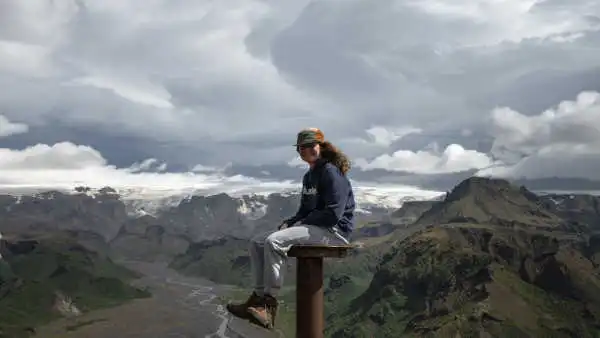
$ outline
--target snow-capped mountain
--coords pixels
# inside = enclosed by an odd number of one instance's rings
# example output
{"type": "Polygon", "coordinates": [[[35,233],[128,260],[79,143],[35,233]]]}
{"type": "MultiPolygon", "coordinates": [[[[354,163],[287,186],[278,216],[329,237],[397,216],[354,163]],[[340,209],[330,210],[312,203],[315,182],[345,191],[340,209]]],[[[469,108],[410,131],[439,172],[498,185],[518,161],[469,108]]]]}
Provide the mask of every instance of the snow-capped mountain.
{"type": "MultiPolygon", "coordinates": [[[[354,188],[359,213],[369,213],[373,210],[392,209],[400,208],[405,201],[436,199],[443,195],[443,192],[423,190],[414,187],[386,185],[362,185],[354,188]]],[[[198,191],[191,191],[155,190],[128,188],[115,189],[128,207],[129,212],[136,215],[150,214],[154,215],[164,210],[177,205],[195,196],[214,196],[219,194],[206,195],[198,191]]],[[[284,189],[277,191],[264,191],[260,193],[249,193],[245,191],[223,192],[229,196],[238,200],[239,206],[238,212],[256,218],[260,218],[261,213],[266,213],[266,204],[271,196],[277,195],[288,197],[297,197],[299,189],[284,189]]]]}
{"type": "MultiPolygon", "coordinates": [[[[255,189],[251,187],[232,191],[223,191],[219,193],[207,194],[204,190],[194,189],[187,190],[166,188],[162,189],[133,187],[110,187],[94,188],[78,186],[71,189],[61,189],[45,190],[41,188],[14,188],[10,189],[0,188],[0,193],[13,196],[24,196],[49,198],[48,194],[59,192],[65,194],[85,195],[93,198],[97,196],[116,195],[126,206],[127,213],[133,217],[137,217],[146,215],[157,216],[163,211],[176,206],[196,196],[212,196],[226,194],[239,202],[239,213],[251,218],[259,218],[266,213],[267,204],[270,197],[275,195],[289,197],[297,196],[299,189],[255,189]]],[[[442,192],[425,190],[414,187],[382,184],[374,185],[361,184],[353,188],[357,204],[357,213],[368,214],[377,211],[400,208],[405,201],[437,199],[444,194],[442,192]]]]}
{"type": "MultiPolygon", "coordinates": [[[[273,229],[281,220],[294,214],[298,208],[299,196],[295,190],[271,191],[249,194],[245,191],[207,195],[200,194],[196,191],[186,191],[109,187],[95,189],[84,187],[77,187],[67,191],[30,189],[9,191],[0,196],[0,232],[13,234],[61,232],[74,236],[97,249],[101,248],[127,256],[146,257],[158,254],[170,256],[184,252],[190,243],[227,236],[248,238],[261,231],[273,229]]],[[[439,192],[420,191],[410,188],[362,186],[355,189],[357,202],[359,206],[359,217],[376,217],[387,214],[400,207],[406,200],[425,200],[439,197],[439,192]]]]}

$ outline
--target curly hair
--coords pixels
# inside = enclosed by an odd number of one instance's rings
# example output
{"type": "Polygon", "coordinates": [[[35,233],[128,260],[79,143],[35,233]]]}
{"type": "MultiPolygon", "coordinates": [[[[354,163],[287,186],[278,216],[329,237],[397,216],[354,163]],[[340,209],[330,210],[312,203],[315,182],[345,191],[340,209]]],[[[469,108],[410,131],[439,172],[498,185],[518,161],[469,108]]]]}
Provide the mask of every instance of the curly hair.
{"type": "Polygon", "coordinates": [[[321,155],[322,158],[336,166],[344,175],[349,171],[351,167],[351,163],[347,155],[345,154],[338,148],[328,141],[323,141],[325,142],[320,143],[321,155]]]}

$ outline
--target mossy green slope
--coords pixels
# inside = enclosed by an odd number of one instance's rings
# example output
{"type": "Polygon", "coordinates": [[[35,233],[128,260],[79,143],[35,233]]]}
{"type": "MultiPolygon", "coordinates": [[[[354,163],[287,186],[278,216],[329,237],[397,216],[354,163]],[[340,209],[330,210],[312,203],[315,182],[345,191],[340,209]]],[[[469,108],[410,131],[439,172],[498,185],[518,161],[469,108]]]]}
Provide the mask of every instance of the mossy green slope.
{"type": "Polygon", "coordinates": [[[422,216],[419,222],[431,225],[405,239],[397,240],[381,260],[368,288],[328,321],[326,335],[332,337],[600,337],[600,275],[597,258],[600,251],[600,238],[590,233],[587,237],[575,234],[583,228],[571,231],[568,219],[561,218],[539,203],[537,197],[524,189],[512,186],[503,181],[477,178],[464,181],[452,191],[443,203],[436,205],[422,216]]]}
{"type": "Polygon", "coordinates": [[[132,299],[149,296],[148,292],[130,286],[127,282],[138,275],[126,269],[70,240],[45,238],[47,239],[8,243],[9,251],[12,247],[13,253],[6,256],[2,262],[3,278],[0,295],[0,336],[13,337],[26,336],[34,331],[35,327],[61,316],[60,312],[56,310],[57,297],[66,296],[81,312],[117,305],[132,299]]]}

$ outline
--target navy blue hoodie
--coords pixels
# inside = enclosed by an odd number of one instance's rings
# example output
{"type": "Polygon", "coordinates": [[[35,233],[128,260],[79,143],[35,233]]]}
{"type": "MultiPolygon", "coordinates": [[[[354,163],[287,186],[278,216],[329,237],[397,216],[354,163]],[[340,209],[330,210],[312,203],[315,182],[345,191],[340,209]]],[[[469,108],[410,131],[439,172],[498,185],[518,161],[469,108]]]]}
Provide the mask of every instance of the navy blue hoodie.
{"type": "Polygon", "coordinates": [[[347,239],[354,227],[354,217],[355,201],[352,187],[348,178],[334,165],[324,160],[320,160],[303,177],[302,191],[300,207],[296,215],[286,220],[287,225],[291,225],[299,221],[305,224],[313,225],[330,228],[336,226],[340,229],[342,233],[347,239]]]}

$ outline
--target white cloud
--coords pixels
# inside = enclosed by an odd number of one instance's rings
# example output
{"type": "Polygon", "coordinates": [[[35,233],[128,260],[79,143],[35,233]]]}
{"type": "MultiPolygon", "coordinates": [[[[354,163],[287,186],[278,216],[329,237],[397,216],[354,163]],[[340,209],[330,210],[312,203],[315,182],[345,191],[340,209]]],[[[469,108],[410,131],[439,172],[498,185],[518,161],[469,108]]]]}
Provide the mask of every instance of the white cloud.
{"type": "Polygon", "coordinates": [[[586,29],[590,27],[590,23],[586,20],[585,16],[575,16],[572,11],[578,9],[585,9],[589,11],[598,10],[599,6],[590,1],[564,6],[548,4],[554,1],[524,0],[496,1],[492,0],[482,0],[463,2],[448,0],[418,0],[409,2],[411,6],[429,14],[437,16],[445,20],[457,20],[469,22],[475,30],[465,31],[465,36],[455,36],[461,39],[464,44],[470,45],[474,44],[493,45],[506,41],[519,42],[524,39],[537,38],[544,38],[586,29]]]}
{"type": "Polygon", "coordinates": [[[375,126],[365,130],[369,137],[371,141],[378,145],[385,146],[390,146],[394,142],[403,138],[408,135],[422,132],[422,129],[418,128],[411,127],[389,128],[384,127],[380,126],[375,126]]]}
{"type": "Polygon", "coordinates": [[[585,91],[577,95],[575,101],[567,100],[536,115],[525,115],[507,107],[499,107],[491,111],[489,132],[493,142],[489,154],[465,149],[457,144],[450,144],[441,154],[436,143],[423,150],[415,152],[406,150],[399,150],[389,154],[380,155],[371,160],[361,159],[356,161],[358,166],[363,169],[382,169],[420,174],[448,173],[480,168],[478,175],[492,175],[496,176],[537,178],[544,177],[571,177],[600,179],[600,138],[600,93],[585,91]]]}
{"type": "Polygon", "coordinates": [[[206,173],[223,173],[226,169],[230,167],[230,163],[222,167],[208,166],[200,164],[195,165],[192,169],[191,171],[193,172],[206,173]]]}
{"type": "Polygon", "coordinates": [[[495,137],[492,152],[499,157],[503,151],[515,151],[526,155],[530,155],[545,146],[555,144],[589,145],[600,144],[600,94],[596,92],[581,92],[574,101],[563,101],[557,107],[549,109],[536,116],[527,116],[508,108],[495,109],[492,113],[492,121],[495,128],[492,132],[495,137]]]}
{"type": "Polygon", "coordinates": [[[307,167],[307,163],[302,160],[300,156],[297,156],[287,162],[287,165],[291,167],[307,167]]]}
{"type": "MultiPolygon", "coordinates": [[[[389,147],[394,142],[400,140],[406,136],[412,134],[418,134],[422,132],[422,130],[418,128],[407,126],[392,128],[381,126],[372,126],[364,131],[367,137],[350,137],[343,140],[340,144],[347,147],[341,150],[351,149],[354,154],[368,154],[374,151],[380,151],[382,147],[385,148],[389,147]]],[[[306,163],[298,156],[296,156],[287,162],[287,165],[291,167],[306,167],[306,163]]],[[[363,163],[363,160],[359,158],[356,163],[363,163]]]]}
{"type": "MultiPolygon", "coordinates": [[[[442,142],[440,136],[450,130],[462,130],[461,137],[473,137],[493,106],[508,106],[526,116],[584,89],[599,90],[600,64],[600,2],[592,0],[501,1],[485,0],[465,2],[445,0],[266,1],[262,0],[200,1],[137,0],[0,1],[0,110],[9,118],[37,130],[30,144],[57,142],[56,137],[47,137],[57,126],[65,131],[62,141],[98,147],[119,137],[140,139],[140,152],[151,158],[189,158],[191,168],[201,158],[204,166],[218,168],[227,163],[285,163],[290,158],[289,145],[298,129],[316,124],[353,158],[376,159],[361,164],[424,173],[486,167],[490,156],[456,141],[442,142]],[[398,141],[408,151],[377,157],[382,151],[392,154],[398,141]],[[423,149],[424,144],[439,141],[443,151],[423,149]],[[88,142],[86,131],[90,131],[94,142],[88,142]]],[[[499,140],[493,154],[508,163],[537,150],[536,142],[526,140],[501,156],[499,140]]],[[[113,156],[102,149],[107,162],[126,155],[113,156]]],[[[510,148],[512,140],[503,142],[510,148]]]]}
{"type": "MultiPolygon", "coordinates": [[[[400,141],[409,135],[418,134],[422,134],[422,129],[410,126],[400,126],[398,127],[374,125],[358,133],[348,133],[338,141],[334,141],[338,147],[339,147],[346,153],[357,159],[360,164],[361,158],[369,158],[374,156],[372,155],[382,153],[382,149],[388,149],[396,142],[400,141]]],[[[301,166],[301,160],[297,157],[295,165],[288,163],[288,165],[295,166],[301,166]]]]}
{"type": "Polygon", "coordinates": [[[441,153],[437,153],[435,149],[418,151],[398,150],[391,154],[383,154],[369,161],[365,159],[359,159],[355,161],[357,166],[363,170],[372,169],[383,169],[391,171],[398,171],[419,174],[428,174],[447,173],[464,171],[472,169],[481,169],[492,165],[493,161],[487,154],[482,153],[472,150],[466,150],[461,145],[455,144],[451,144],[441,153]]]}
{"type": "MultiPolygon", "coordinates": [[[[118,168],[108,164],[98,151],[90,147],[65,142],[52,145],[39,144],[22,150],[0,149],[0,191],[16,193],[53,189],[72,191],[77,186],[87,186],[92,188],[113,187],[126,199],[154,199],[191,194],[215,194],[224,192],[236,196],[243,194],[264,194],[276,192],[299,192],[301,183],[288,181],[261,180],[240,175],[226,176],[218,172],[197,172],[217,169],[199,165],[193,169],[197,171],[179,173],[159,172],[164,163],[154,172],[143,171],[150,169],[159,162],[154,159],[148,159],[127,168],[118,168]]],[[[358,204],[363,208],[371,205],[399,207],[405,199],[427,199],[439,196],[441,192],[420,189],[412,186],[353,182],[358,204]]]]}
{"type": "Polygon", "coordinates": [[[148,158],[150,159],[146,159],[141,162],[137,162],[132,165],[131,165],[130,169],[132,172],[147,171],[152,171],[161,172],[166,170],[168,165],[164,162],[160,163],[157,159],[153,158],[148,158]]]}
{"type": "Polygon", "coordinates": [[[0,41],[0,71],[5,72],[9,72],[27,76],[37,77],[41,76],[48,75],[52,72],[52,66],[49,61],[49,50],[45,46],[33,45],[25,43],[10,41],[0,41]]]}
{"type": "Polygon", "coordinates": [[[480,171],[480,175],[493,175],[513,177],[574,177],[600,179],[600,112],[600,92],[581,92],[574,101],[564,101],[555,107],[542,112],[536,116],[527,116],[506,107],[497,109],[492,112],[493,127],[492,132],[495,138],[492,149],[492,153],[506,164],[480,171]]]}
{"type": "Polygon", "coordinates": [[[175,192],[190,191],[205,191],[213,193],[217,191],[234,191],[255,187],[258,193],[265,190],[274,191],[280,189],[288,189],[293,186],[291,182],[264,182],[242,176],[227,177],[215,174],[202,174],[194,172],[178,173],[150,172],[143,171],[151,168],[158,161],[150,159],[135,164],[128,168],[118,168],[108,164],[105,158],[96,150],[87,146],[78,145],[68,142],[63,142],[52,145],[40,144],[21,150],[16,150],[0,148],[0,189],[28,188],[71,189],[78,185],[84,185],[96,188],[107,186],[118,188],[129,188],[164,190],[175,192]]]}
{"type": "Polygon", "coordinates": [[[26,133],[29,129],[28,125],[21,123],[17,123],[9,121],[4,115],[0,115],[0,137],[4,137],[16,134],[26,133]]]}
{"type": "Polygon", "coordinates": [[[285,112],[297,106],[311,109],[311,99],[286,83],[268,61],[255,58],[247,52],[244,40],[258,22],[269,14],[269,6],[258,1],[237,1],[226,3],[210,1],[185,1],[178,4],[162,1],[146,1],[141,5],[134,1],[113,2],[67,1],[58,4],[52,1],[41,1],[35,4],[20,2],[1,5],[2,15],[10,24],[0,26],[0,55],[5,57],[3,65],[13,81],[12,89],[0,98],[0,105],[17,107],[14,113],[42,125],[47,118],[71,125],[123,130],[127,133],[173,141],[228,141],[262,133],[261,129],[276,129],[265,125],[251,112],[271,114],[285,112]],[[27,79],[38,76],[43,67],[45,73],[54,74],[48,81],[32,84],[27,79]],[[46,94],[36,98],[36,102],[25,102],[25,94],[31,95],[31,87],[46,94]],[[49,110],[57,105],[65,109],[49,110]],[[18,43],[11,42],[12,38],[23,41],[18,43]]]}
{"type": "Polygon", "coordinates": [[[74,80],[69,83],[71,85],[87,85],[99,88],[111,90],[116,94],[123,98],[135,103],[152,106],[156,108],[170,109],[174,107],[170,101],[170,95],[164,88],[148,82],[149,81],[135,81],[135,79],[130,79],[124,82],[120,80],[112,78],[92,77],[87,77],[85,78],[79,78],[74,80]]]}
{"type": "Polygon", "coordinates": [[[98,151],[87,146],[76,145],[69,142],[62,142],[51,146],[44,144],[38,144],[22,150],[14,150],[4,148],[0,149],[0,170],[10,170],[29,169],[33,171],[44,170],[69,170],[95,168],[106,166],[106,161],[98,151]]]}

